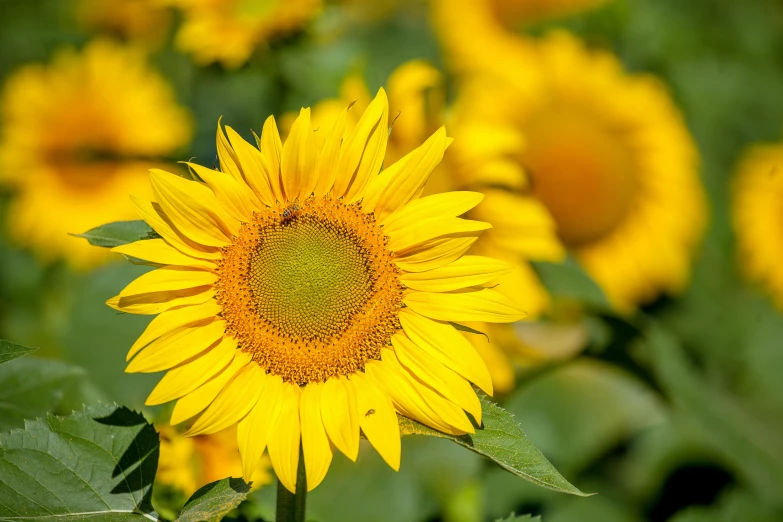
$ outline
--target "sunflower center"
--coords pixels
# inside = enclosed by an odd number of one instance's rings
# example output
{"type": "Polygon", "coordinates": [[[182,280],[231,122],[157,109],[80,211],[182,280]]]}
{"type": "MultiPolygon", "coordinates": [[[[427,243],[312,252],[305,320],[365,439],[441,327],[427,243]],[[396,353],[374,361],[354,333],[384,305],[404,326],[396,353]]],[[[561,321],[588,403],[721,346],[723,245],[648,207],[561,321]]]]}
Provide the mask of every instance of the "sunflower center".
{"type": "Polygon", "coordinates": [[[372,215],[365,214],[356,206],[347,206],[326,198],[311,198],[304,202],[255,213],[252,222],[244,224],[234,244],[225,248],[223,260],[219,269],[218,298],[222,305],[228,332],[237,338],[239,346],[270,372],[295,383],[321,382],[330,377],[350,374],[362,369],[366,360],[379,358],[381,349],[389,344],[391,336],[399,327],[398,319],[403,287],[399,281],[399,273],[386,246],[386,240],[372,215]]]}
{"type": "Polygon", "coordinates": [[[594,117],[564,110],[548,112],[535,119],[526,129],[528,144],[521,161],[531,177],[533,194],[548,207],[558,226],[558,232],[565,244],[572,247],[584,246],[604,237],[623,221],[631,207],[637,186],[634,174],[632,151],[624,145],[618,133],[597,124],[594,117]]]}

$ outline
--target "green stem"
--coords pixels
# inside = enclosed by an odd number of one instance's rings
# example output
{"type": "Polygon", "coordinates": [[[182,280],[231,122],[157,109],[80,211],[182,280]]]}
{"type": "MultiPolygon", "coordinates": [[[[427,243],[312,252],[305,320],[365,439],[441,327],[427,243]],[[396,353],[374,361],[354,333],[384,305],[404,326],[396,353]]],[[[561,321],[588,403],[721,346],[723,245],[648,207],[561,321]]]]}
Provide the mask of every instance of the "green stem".
{"type": "Polygon", "coordinates": [[[278,481],[277,493],[276,522],[305,522],[306,498],[307,493],[306,480],[306,476],[303,453],[300,446],[299,462],[297,474],[296,493],[292,494],[283,484],[278,481]]]}

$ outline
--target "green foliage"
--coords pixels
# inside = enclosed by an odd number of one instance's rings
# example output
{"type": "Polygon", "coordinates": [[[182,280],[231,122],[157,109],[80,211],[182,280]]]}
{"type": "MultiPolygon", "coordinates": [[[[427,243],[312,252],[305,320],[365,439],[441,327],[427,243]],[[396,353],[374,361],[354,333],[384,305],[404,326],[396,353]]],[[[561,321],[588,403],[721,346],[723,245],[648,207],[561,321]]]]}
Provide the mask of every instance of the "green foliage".
{"type": "Polygon", "coordinates": [[[482,426],[476,428],[476,433],[459,436],[452,436],[434,430],[406,417],[400,416],[400,427],[402,435],[425,435],[446,438],[494,462],[511,473],[540,486],[557,491],[582,496],[587,496],[561,476],[539,450],[532,444],[519,425],[509,413],[482,396],[481,396],[483,422],[482,426]]]}
{"type": "Polygon", "coordinates": [[[179,515],[176,522],[218,522],[229,512],[239,506],[241,502],[245,500],[250,489],[249,485],[239,478],[228,478],[205,485],[194,493],[184,506],[179,515]]]}
{"type": "Polygon", "coordinates": [[[530,515],[522,515],[516,516],[512,513],[508,518],[499,519],[494,522],[521,522],[525,521],[536,522],[541,522],[541,517],[534,517],[530,515]]]}
{"type": "Polygon", "coordinates": [[[159,454],[158,436],[153,427],[139,414],[122,407],[102,405],[91,407],[67,417],[48,416],[44,418],[25,422],[25,428],[0,435],[0,518],[27,521],[51,520],[76,521],[92,519],[110,522],[118,522],[143,519],[156,520],[150,501],[151,491],[159,454]]]}
{"type": "Polygon", "coordinates": [[[0,338],[0,364],[2,364],[37,350],[37,348],[32,348],[16,344],[0,338]]]}
{"type": "Polygon", "coordinates": [[[86,239],[93,246],[108,248],[112,248],[134,242],[139,240],[148,239],[159,237],[145,221],[141,220],[133,220],[131,221],[122,221],[105,224],[94,228],[82,234],[74,234],[74,236],[86,239]]]}
{"type": "Polygon", "coordinates": [[[35,418],[50,413],[65,413],[66,408],[76,406],[80,403],[84,373],[81,368],[59,361],[25,357],[0,365],[0,431],[23,426],[26,419],[35,418]]]}
{"type": "Polygon", "coordinates": [[[611,308],[603,292],[593,279],[588,276],[580,265],[571,257],[560,263],[540,262],[531,263],[541,281],[553,297],[578,301],[598,310],[610,310],[611,308]]]}

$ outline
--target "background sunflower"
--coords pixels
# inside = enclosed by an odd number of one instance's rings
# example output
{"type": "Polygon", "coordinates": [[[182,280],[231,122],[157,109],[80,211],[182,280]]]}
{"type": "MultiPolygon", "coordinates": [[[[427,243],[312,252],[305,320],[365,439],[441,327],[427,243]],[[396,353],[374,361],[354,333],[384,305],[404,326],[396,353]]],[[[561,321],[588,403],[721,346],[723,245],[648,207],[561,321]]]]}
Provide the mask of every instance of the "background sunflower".
{"type": "MultiPolygon", "coordinates": [[[[402,437],[400,472],[394,472],[364,440],[355,463],[336,450],[327,477],[308,497],[308,517],[320,521],[493,522],[513,512],[540,515],[543,522],[734,521],[774,522],[782,519],[783,458],[777,436],[783,423],[780,281],[779,145],[783,120],[783,8],[774,0],[669,2],[638,0],[540,2],[487,0],[273,2],[157,0],[97,2],[69,0],[0,1],[0,80],[4,97],[0,126],[0,337],[40,348],[33,358],[0,365],[0,433],[23,427],[22,418],[68,413],[86,403],[117,401],[164,420],[170,407],[143,405],[162,376],[124,373],[124,353],[148,327],[151,317],[120,314],[102,304],[151,267],[110,259],[107,253],[70,236],[107,221],[135,218],[127,193],[150,196],[147,167],[160,167],[188,175],[180,160],[217,168],[215,123],[220,117],[251,144],[271,113],[287,134],[300,107],[313,106],[314,140],[326,140],[330,119],[351,101],[359,115],[382,85],[390,95],[388,166],[445,124],[452,142],[437,173],[440,188],[482,190],[486,198],[469,218],[495,222],[473,253],[512,252],[507,262],[524,263],[526,278],[510,297],[526,303],[527,319],[497,328],[470,321],[461,333],[504,371],[506,392],[497,397],[565,477],[595,497],[573,498],[533,488],[449,442],[428,437],[402,437]],[[610,253],[600,270],[593,269],[584,248],[586,214],[595,205],[607,213],[638,214],[641,204],[593,198],[584,204],[560,201],[572,213],[569,233],[560,208],[529,210],[530,201],[547,202],[536,171],[578,155],[574,148],[553,144],[554,155],[539,155],[549,144],[546,130],[567,119],[561,111],[525,126],[505,123],[566,96],[589,104],[622,135],[635,135],[629,121],[655,117],[666,124],[634,136],[633,154],[642,150],[658,185],[641,233],[616,245],[634,250],[629,258],[610,253]],[[270,25],[262,22],[259,7],[291,7],[270,25]],[[513,228],[533,219],[541,236],[513,228]],[[650,245],[679,237],[677,251],[650,245]],[[535,362],[508,367],[508,354],[535,362]],[[55,182],[66,178],[80,182],[68,189],[55,182]],[[629,118],[615,117],[624,104],[629,118]]],[[[273,520],[275,488],[261,487],[230,515],[235,520],[273,520]]],[[[173,493],[156,497],[155,505],[173,517],[186,497],[173,493]]],[[[622,154],[605,154],[597,175],[608,176],[628,159],[622,154]]],[[[573,180],[558,180],[555,197],[564,185],[574,190],[573,180]]],[[[199,459],[179,458],[186,470],[199,459]]],[[[604,150],[596,138],[587,152],[604,150]]]]}

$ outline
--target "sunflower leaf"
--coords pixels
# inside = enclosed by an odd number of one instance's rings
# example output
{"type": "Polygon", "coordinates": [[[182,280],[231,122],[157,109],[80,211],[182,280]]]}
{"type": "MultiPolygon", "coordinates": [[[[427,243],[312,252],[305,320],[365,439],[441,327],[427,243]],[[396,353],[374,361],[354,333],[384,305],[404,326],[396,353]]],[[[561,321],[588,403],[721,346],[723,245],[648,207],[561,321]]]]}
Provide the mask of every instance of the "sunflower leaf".
{"type": "Polygon", "coordinates": [[[2,364],[19,357],[37,350],[37,348],[33,348],[20,345],[11,342],[0,338],[0,364],[2,364]]]}
{"type": "Polygon", "coordinates": [[[11,431],[0,436],[0,520],[29,521],[79,521],[93,519],[109,522],[158,520],[150,501],[159,452],[159,438],[154,428],[140,414],[115,405],[97,405],[66,417],[51,416],[25,422],[25,428],[11,431]]]}
{"type": "Polygon", "coordinates": [[[240,478],[226,478],[203,486],[192,495],[180,512],[177,522],[216,522],[220,520],[229,512],[239,506],[241,502],[245,500],[251,487],[240,478]]]}
{"type": "Polygon", "coordinates": [[[81,368],[60,361],[28,357],[23,357],[0,365],[0,430],[24,427],[25,419],[38,417],[50,412],[63,412],[69,405],[82,404],[82,388],[85,374],[81,368]]]}
{"type": "Polygon", "coordinates": [[[548,291],[556,298],[574,299],[600,310],[611,310],[611,306],[604,293],[597,283],[588,275],[575,259],[569,257],[560,263],[540,262],[531,263],[538,276],[548,291]]]}
{"type": "Polygon", "coordinates": [[[403,416],[398,416],[401,434],[406,435],[426,435],[449,439],[466,448],[489,459],[511,473],[535,484],[556,491],[581,496],[589,496],[568,482],[530,441],[512,415],[483,396],[480,396],[482,406],[483,426],[476,428],[476,433],[457,436],[449,435],[432,429],[418,422],[403,416]]]}
{"type": "Polygon", "coordinates": [[[111,248],[146,239],[152,239],[160,237],[144,220],[135,220],[133,221],[121,221],[105,224],[95,228],[81,234],[72,234],[73,236],[86,239],[91,245],[100,247],[111,248]]]}

